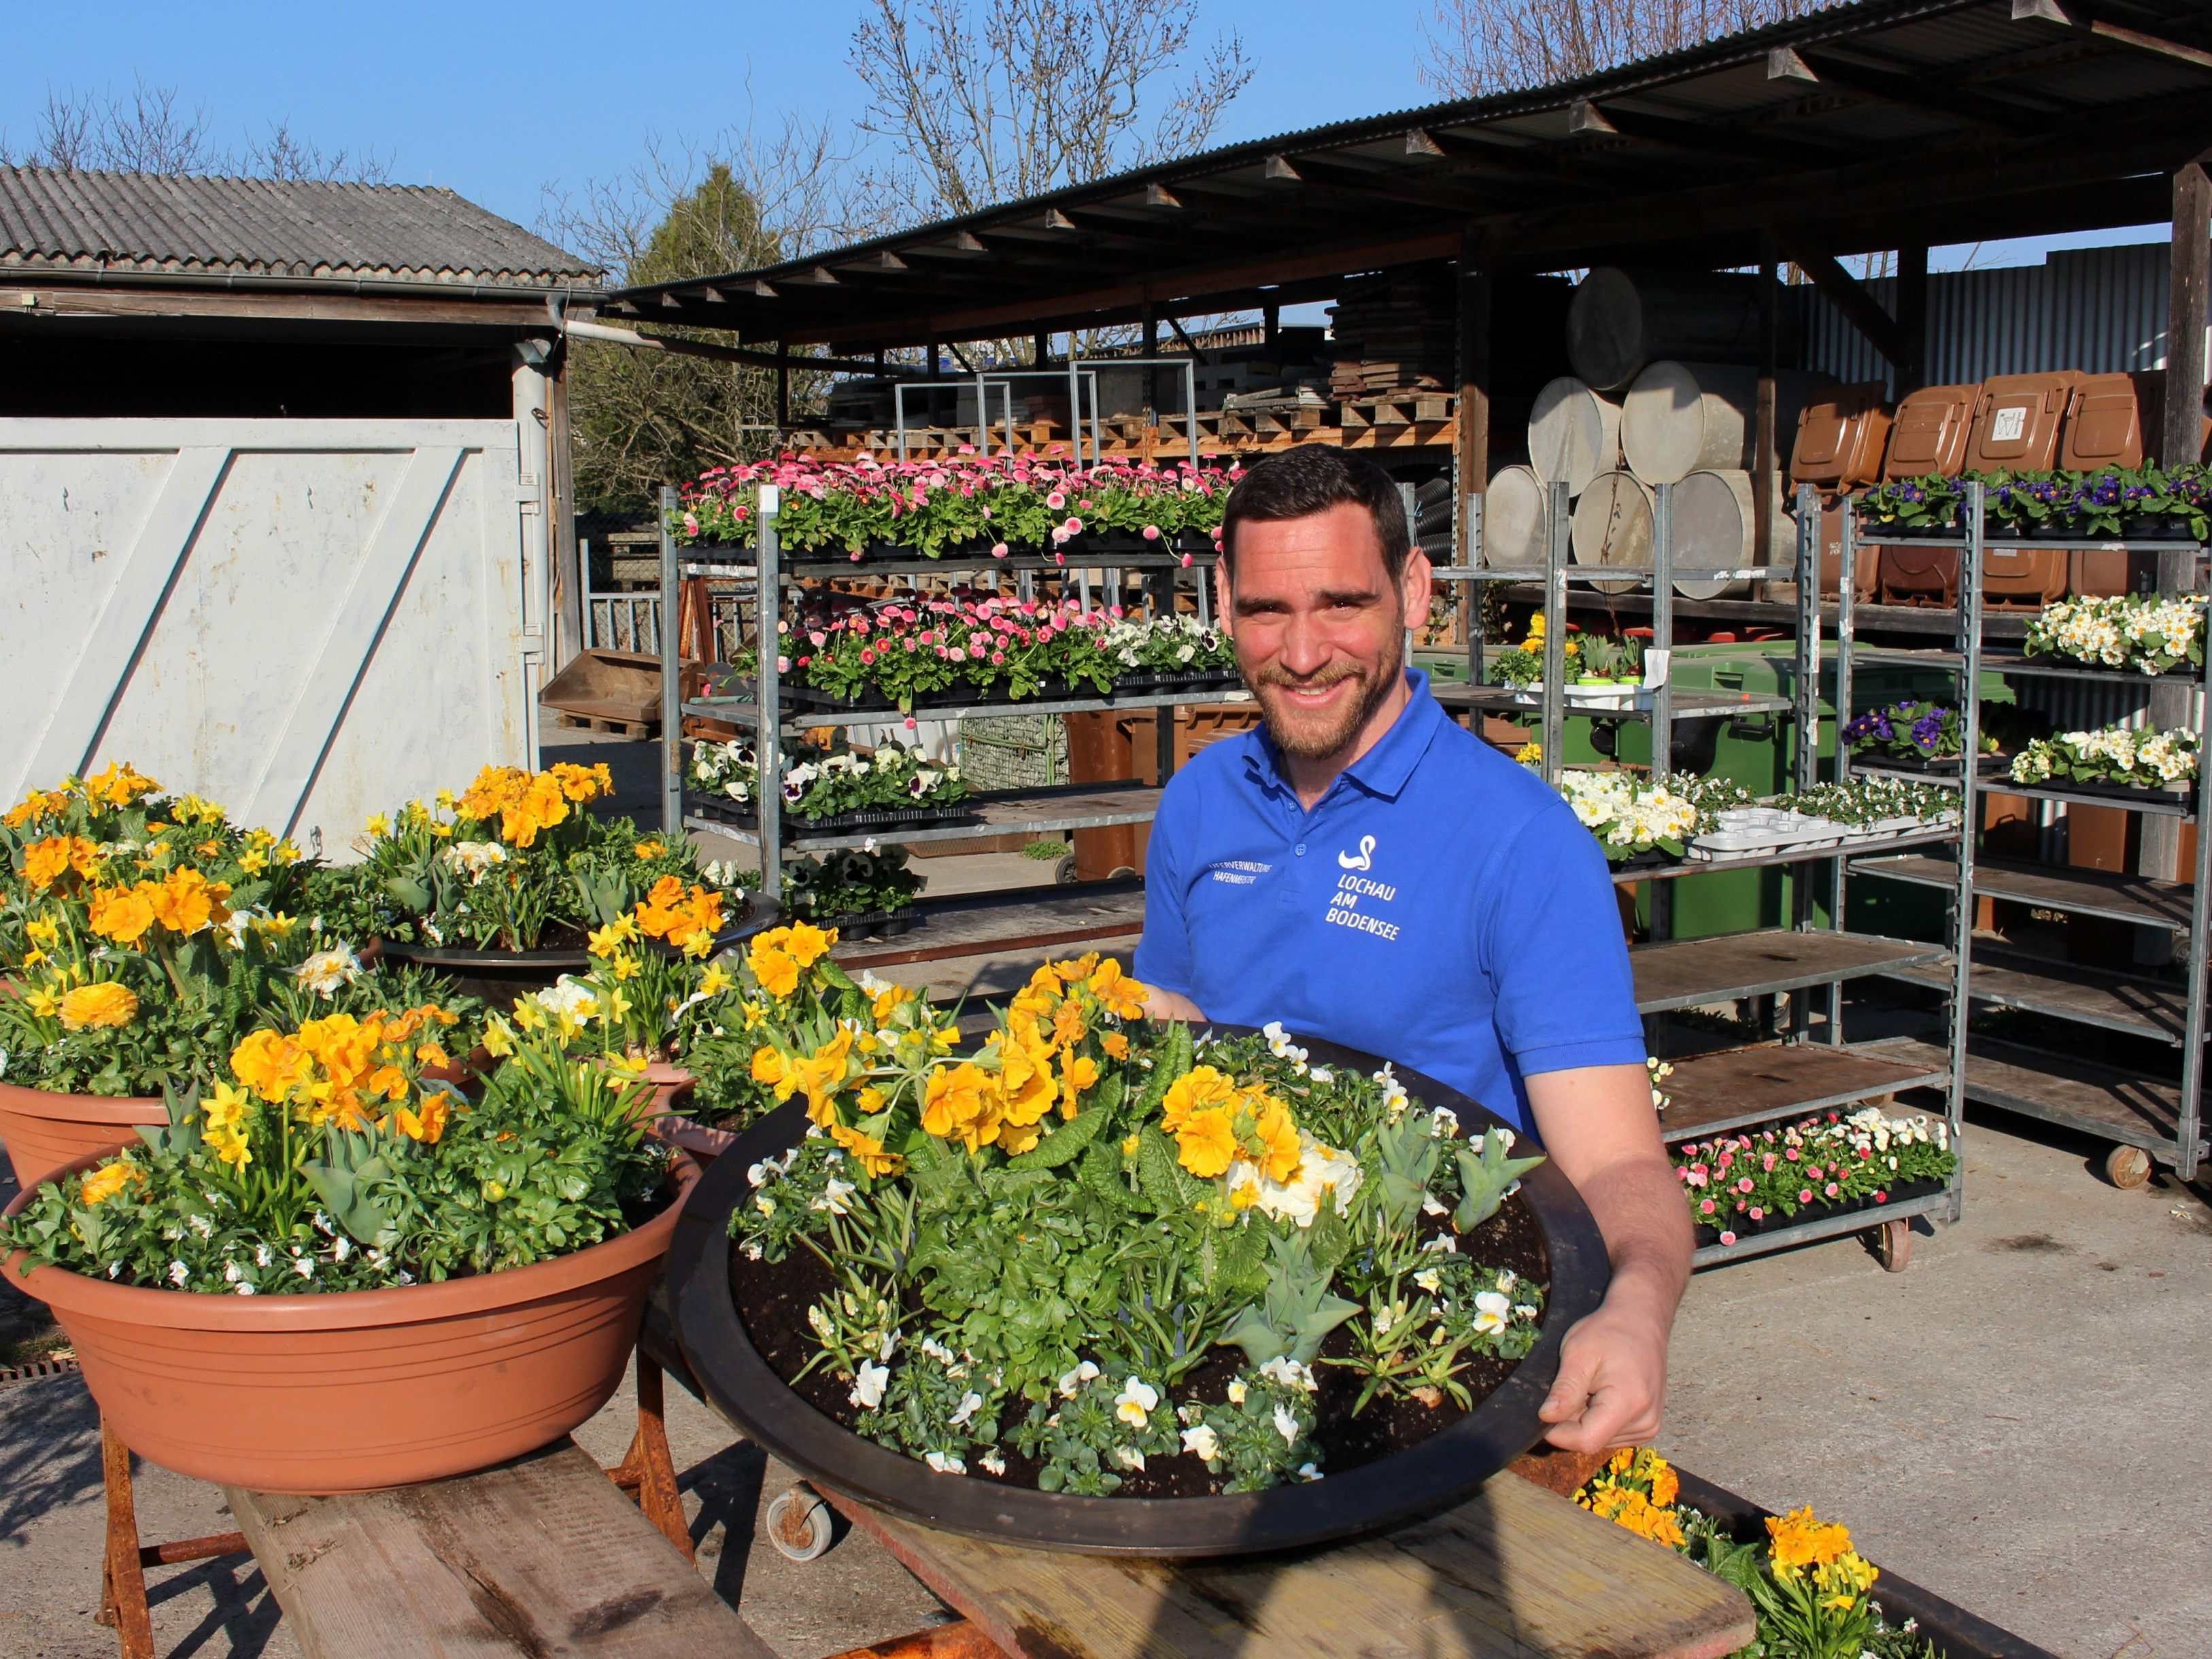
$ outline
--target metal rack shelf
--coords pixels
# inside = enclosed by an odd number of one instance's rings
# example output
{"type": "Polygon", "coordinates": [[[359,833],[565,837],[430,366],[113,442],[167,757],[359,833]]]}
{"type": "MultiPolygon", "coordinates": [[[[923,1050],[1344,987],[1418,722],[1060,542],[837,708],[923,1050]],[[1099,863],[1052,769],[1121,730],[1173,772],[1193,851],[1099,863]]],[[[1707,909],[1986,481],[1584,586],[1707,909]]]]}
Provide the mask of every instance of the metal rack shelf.
{"type": "MultiPolygon", "coordinates": [[[[2178,1084],[2131,1070],[1978,1035],[1970,1039],[1966,1071],[1967,1097],[1975,1102],[2048,1121],[2157,1154],[2168,1154],[2180,1135],[2182,1094],[2178,1084]]],[[[1883,1045],[1887,1050],[1908,1055],[1913,1048],[1933,1048],[1899,1039],[1883,1045]]]]}
{"type": "MultiPolygon", "coordinates": [[[[1975,1004],[2008,1008],[2177,1045],[2185,1041],[2189,1023],[2184,988],[2074,965],[2004,953],[1999,961],[1989,958],[1996,947],[1985,940],[1979,947],[1984,954],[1972,965],[1968,996],[1975,1004]]],[[[1890,975],[1908,982],[1930,986],[1949,976],[1905,967],[1890,975]]]]}
{"type": "MultiPolygon", "coordinates": [[[[1791,711],[1796,705],[1790,696],[1678,690],[1673,696],[1673,717],[1677,719],[1791,711]]],[[[1449,684],[1431,688],[1437,701],[1448,710],[1473,708],[1488,711],[1532,711],[1542,708],[1543,695],[1534,690],[1449,684]]],[[[1570,700],[1565,705],[1567,714],[1604,720],[1650,720],[1655,712],[1651,705],[1611,707],[1581,704],[1570,700]]]]}
{"type": "MultiPolygon", "coordinates": [[[[786,819],[783,823],[783,849],[794,853],[875,846],[888,842],[907,844],[1021,834],[1037,835],[1145,823],[1156,815],[1161,788],[1133,782],[1126,784],[1090,784],[977,798],[972,820],[951,823],[893,824],[873,830],[855,830],[818,834],[806,830],[803,820],[786,819]]],[[[684,826],[721,835],[746,845],[762,845],[760,830],[697,814],[686,814],[684,826]]]]}
{"type": "MultiPolygon", "coordinates": [[[[1985,860],[1978,862],[1972,886],[1976,895],[2186,933],[2191,927],[2192,890],[2185,884],[2087,870],[2059,871],[2050,866],[1985,860]]],[[[1872,874],[1916,885],[1955,890],[1958,879],[1957,861],[1924,855],[1855,858],[1850,867],[1853,874],[1872,874]]]]}
{"type": "Polygon", "coordinates": [[[1877,974],[1896,974],[1917,965],[1943,960],[1950,954],[1944,945],[1827,929],[1771,929],[1637,946],[1630,953],[1639,1013],[1650,1014],[1796,990],[1877,974]]]}
{"type": "Polygon", "coordinates": [[[1915,1087],[1943,1085],[1949,1079],[1948,1058],[1941,1048],[1929,1044],[1927,1055],[1903,1058],[1881,1049],[1806,1043],[1764,1045],[1723,1051],[1677,1060],[1664,1086],[1671,1103],[1658,1116],[1664,1141],[1672,1144],[1758,1124],[1801,1117],[1915,1087]]]}
{"type": "MultiPolygon", "coordinates": [[[[1217,687],[1087,697],[991,702],[916,708],[910,716],[916,720],[952,720],[965,718],[1050,715],[1073,713],[1158,708],[1163,707],[1250,702],[1250,693],[1237,688],[1217,687]]],[[[781,722],[786,729],[897,724],[910,717],[895,708],[833,711],[794,707],[785,711],[781,722]]],[[[696,697],[684,700],[679,706],[681,714],[757,726],[760,718],[757,702],[750,698],[696,697]]]]}
{"type": "Polygon", "coordinates": [[[1947,1191],[1837,1214],[1825,1215],[1808,1222],[1747,1235],[1733,1245],[1713,1244],[1698,1249],[1692,1256],[1693,1267],[1717,1265],[1887,1225],[1896,1225],[1923,1215],[1956,1220],[1956,1193],[1947,1191]]]}
{"type": "MultiPolygon", "coordinates": [[[[1166,552],[1101,550],[1086,546],[1060,556],[1010,552],[1004,559],[964,552],[933,558],[920,556],[893,559],[865,555],[857,560],[831,561],[815,559],[781,562],[781,574],[786,581],[879,574],[908,574],[982,571],[1052,574],[1096,569],[1156,571],[1212,566],[1219,556],[1213,550],[1166,552]]],[[[759,562],[750,550],[731,549],[735,556],[723,556],[726,548],[693,545],[678,550],[678,574],[700,575],[757,572],[759,562]]]]}
{"type": "Polygon", "coordinates": [[[1617,886],[1647,880],[1670,880],[1689,876],[1835,860],[1839,850],[1849,855],[1894,853],[1912,847],[1948,844],[1959,839],[1960,830],[1954,824],[1849,845],[1778,849],[1775,853],[1614,868],[1612,878],[1617,886]]]}

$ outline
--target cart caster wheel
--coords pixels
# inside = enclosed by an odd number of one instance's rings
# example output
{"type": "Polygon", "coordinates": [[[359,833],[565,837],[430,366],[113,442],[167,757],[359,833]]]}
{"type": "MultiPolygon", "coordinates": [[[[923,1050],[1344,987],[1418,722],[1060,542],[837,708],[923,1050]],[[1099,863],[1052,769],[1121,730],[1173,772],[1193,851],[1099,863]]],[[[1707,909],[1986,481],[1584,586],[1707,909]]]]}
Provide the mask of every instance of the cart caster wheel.
{"type": "Polygon", "coordinates": [[[1072,852],[1061,856],[1055,866],[1055,884],[1064,885],[1076,884],[1079,879],[1076,854],[1072,852]]]}
{"type": "Polygon", "coordinates": [[[1912,1244],[1911,1222],[1908,1219],[1883,1223],[1877,1234],[1876,1243],[1878,1258],[1885,1270],[1891,1273],[1904,1272],[1910,1264],[1912,1244]]]}
{"type": "Polygon", "coordinates": [[[767,1515],[767,1531],[776,1551],[789,1559],[800,1562],[813,1561],[827,1553],[836,1540],[835,1513],[815,1490],[803,1482],[796,1483],[771,1500],[767,1515]]]}
{"type": "Polygon", "coordinates": [[[2129,1145],[2114,1146],[2106,1157],[2104,1165],[2105,1174],[2115,1187],[2126,1191],[2141,1188],[2149,1180],[2153,1167],[2149,1155],[2142,1148],[2129,1145]]]}

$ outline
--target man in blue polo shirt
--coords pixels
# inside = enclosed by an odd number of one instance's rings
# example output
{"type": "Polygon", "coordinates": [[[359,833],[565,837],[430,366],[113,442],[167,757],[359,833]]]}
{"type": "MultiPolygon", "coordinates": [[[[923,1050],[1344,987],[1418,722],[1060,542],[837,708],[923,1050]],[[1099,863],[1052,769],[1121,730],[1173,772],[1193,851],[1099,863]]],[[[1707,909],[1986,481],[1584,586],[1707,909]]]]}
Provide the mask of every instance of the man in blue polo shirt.
{"type": "Polygon", "coordinates": [[[1262,730],[1208,747],[1170,782],[1151,835],[1145,933],[1133,964],[1156,1016],[1285,1026],[1391,1058],[1460,1089],[1535,1137],[1584,1198],[1605,1236],[1614,1273],[1606,1303],[1568,1334],[1556,1382],[1541,1411],[1555,1445],[1590,1451],[1650,1439],[1661,1420],[1668,1331],[1690,1268],[1692,1229],[1656,1125],[1626,948],[1602,853],[1553,790],[1448,719],[1404,655],[1407,617],[1426,613],[1431,567],[1411,544],[1397,485],[1372,462],[1332,447],[1304,446],[1253,467],[1229,497],[1216,590],[1242,673],[1266,717],[1262,730]]]}

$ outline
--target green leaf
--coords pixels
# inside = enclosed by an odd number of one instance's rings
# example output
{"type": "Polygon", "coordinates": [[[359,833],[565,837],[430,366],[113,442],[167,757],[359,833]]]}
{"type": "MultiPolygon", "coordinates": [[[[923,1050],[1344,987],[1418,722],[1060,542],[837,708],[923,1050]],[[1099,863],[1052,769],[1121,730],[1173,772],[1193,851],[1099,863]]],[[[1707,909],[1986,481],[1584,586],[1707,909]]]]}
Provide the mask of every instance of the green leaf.
{"type": "Polygon", "coordinates": [[[1072,1120],[1061,1123],[1030,1151],[1009,1158],[1009,1168],[1052,1170],[1073,1161],[1090,1146],[1109,1118],[1110,1112],[1095,1105],[1072,1120]]]}
{"type": "Polygon", "coordinates": [[[1141,1129],[1138,1158],[1138,1176],[1140,1187],[1155,1208],[1164,1214],[1181,1215],[1193,1209],[1200,1195],[1198,1182],[1181,1168],[1174,1146],[1158,1127],[1149,1125],[1141,1129]]]}

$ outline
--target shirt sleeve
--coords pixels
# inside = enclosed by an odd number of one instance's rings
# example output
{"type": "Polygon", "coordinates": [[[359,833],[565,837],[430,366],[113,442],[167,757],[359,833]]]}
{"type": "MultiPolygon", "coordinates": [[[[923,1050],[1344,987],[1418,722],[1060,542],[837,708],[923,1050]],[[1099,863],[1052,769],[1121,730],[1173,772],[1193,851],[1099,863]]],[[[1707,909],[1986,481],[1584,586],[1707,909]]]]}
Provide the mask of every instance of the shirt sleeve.
{"type": "Polygon", "coordinates": [[[1502,894],[1490,909],[1488,961],[1495,981],[1495,1018],[1500,1042],[1522,1078],[1589,1066],[1644,1063],[1646,1048],[1618,903],[1601,849],[1570,811],[1535,814],[1498,862],[1502,894]]]}
{"type": "Polygon", "coordinates": [[[1187,997],[1194,995],[1194,961],[1188,924],[1183,842],[1188,791],[1180,776],[1170,780],[1152,826],[1146,857],[1144,930],[1133,961],[1132,974],[1141,982],[1187,997]]]}

